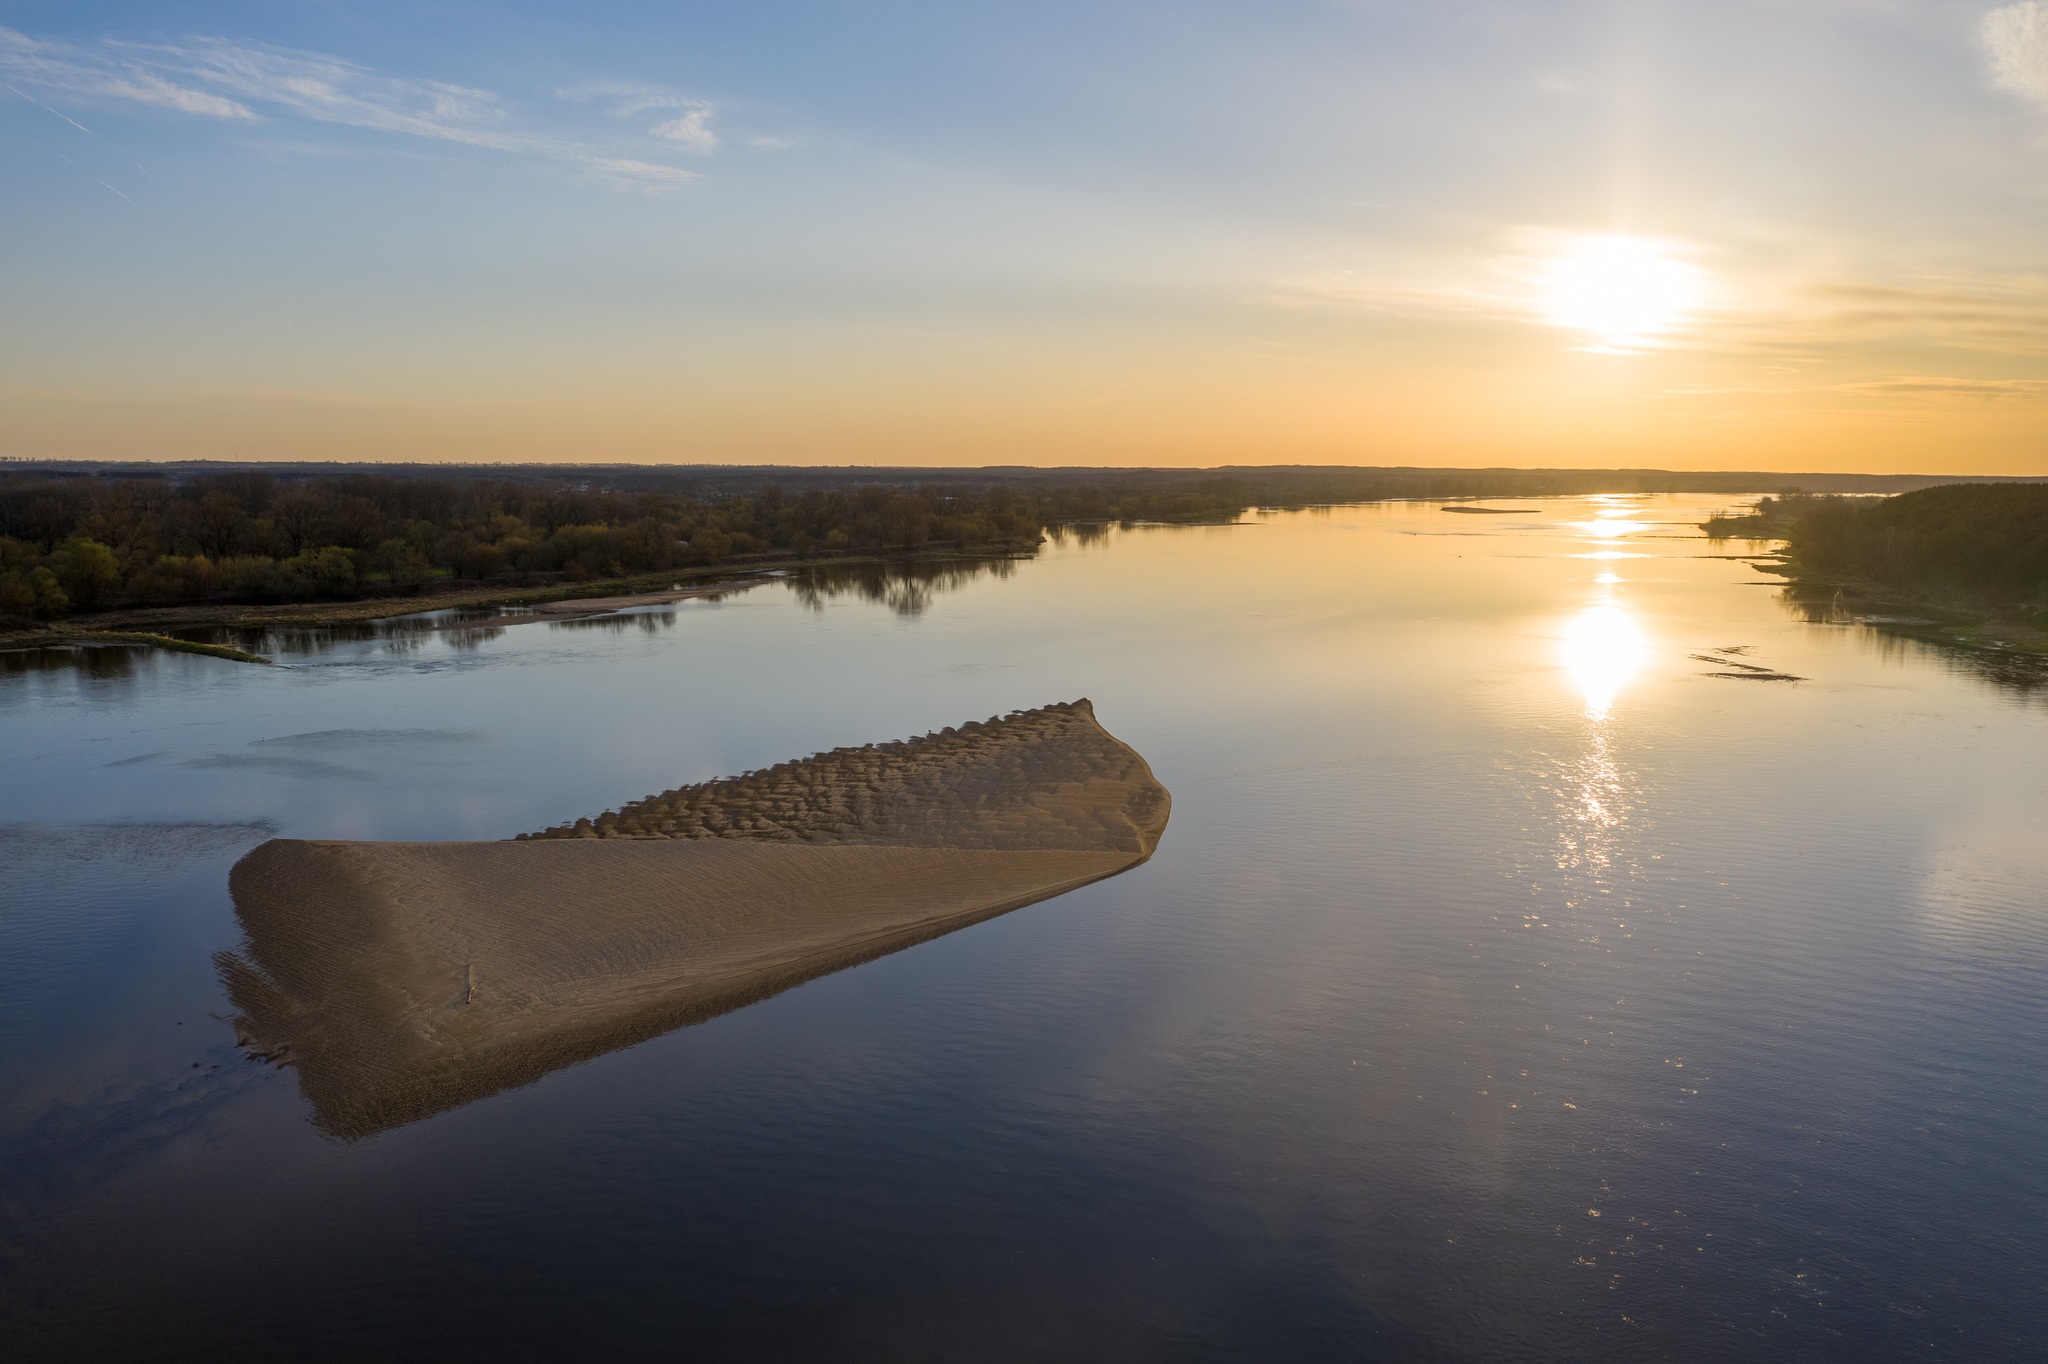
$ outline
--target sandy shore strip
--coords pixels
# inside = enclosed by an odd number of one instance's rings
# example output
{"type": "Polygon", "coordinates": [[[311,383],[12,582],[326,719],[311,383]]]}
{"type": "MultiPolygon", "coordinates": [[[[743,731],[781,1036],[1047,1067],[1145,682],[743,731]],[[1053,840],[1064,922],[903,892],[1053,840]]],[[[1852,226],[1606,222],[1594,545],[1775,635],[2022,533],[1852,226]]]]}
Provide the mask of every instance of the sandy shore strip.
{"type": "Polygon", "coordinates": [[[343,1138],[361,1137],[489,1094],[1130,868],[1150,857],[1170,815],[1170,799],[1138,755],[1105,732],[1084,700],[967,725],[908,742],[839,750],[723,781],[686,787],[514,841],[469,843],[267,842],[235,865],[230,884],[248,945],[220,962],[242,1040],[253,1052],[295,1065],[318,1127],[343,1138]]]}
{"type": "Polygon", "coordinates": [[[574,598],[533,604],[511,612],[437,624],[433,628],[439,631],[491,629],[542,622],[558,622],[606,615],[641,607],[670,604],[698,598],[723,596],[745,591],[772,580],[764,578],[749,578],[654,592],[606,597],[574,598]]]}

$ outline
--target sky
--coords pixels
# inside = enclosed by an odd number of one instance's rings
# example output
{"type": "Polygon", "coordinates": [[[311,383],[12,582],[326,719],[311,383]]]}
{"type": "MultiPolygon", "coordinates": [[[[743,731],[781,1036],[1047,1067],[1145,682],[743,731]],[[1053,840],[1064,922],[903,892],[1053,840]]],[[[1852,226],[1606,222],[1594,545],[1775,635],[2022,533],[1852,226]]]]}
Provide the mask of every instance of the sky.
{"type": "Polygon", "coordinates": [[[26,457],[1032,465],[1420,464],[2048,474],[2048,0],[1378,0],[672,3],[0,1],[0,456],[26,457]]]}

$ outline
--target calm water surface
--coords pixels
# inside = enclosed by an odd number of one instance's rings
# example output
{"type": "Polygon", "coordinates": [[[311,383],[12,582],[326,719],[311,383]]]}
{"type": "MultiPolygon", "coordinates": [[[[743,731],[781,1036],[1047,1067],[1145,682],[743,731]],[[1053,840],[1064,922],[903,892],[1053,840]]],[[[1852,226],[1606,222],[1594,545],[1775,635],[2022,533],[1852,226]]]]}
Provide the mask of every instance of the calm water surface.
{"type": "Polygon", "coordinates": [[[1536,515],[1464,516],[1403,504],[1068,540],[1032,561],[918,583],[772,581],[742,594],[596,625],[273,639],[288,667],[110,652],[59,668],[13,656],[0,684],[0,1352],[8,1358],[753,1358],[1063,1360],[1981,1360],[2037,1358],[2048,1326],[2048,904],[2048,708],[1945,655],[1791,612],[1768,579],[1690,529],[1714,504],[1677,498],[1532,501],[1536,515]],[[342,1144],[313,1129],[293,1075],[237,1053],[213,957],[239,942],[226,869],[263,838],[501,838],[708,777],[1082,695],[1174,792],[1174,819],[1155,860],[1140,869],[376,1138],[342,1144]]]}

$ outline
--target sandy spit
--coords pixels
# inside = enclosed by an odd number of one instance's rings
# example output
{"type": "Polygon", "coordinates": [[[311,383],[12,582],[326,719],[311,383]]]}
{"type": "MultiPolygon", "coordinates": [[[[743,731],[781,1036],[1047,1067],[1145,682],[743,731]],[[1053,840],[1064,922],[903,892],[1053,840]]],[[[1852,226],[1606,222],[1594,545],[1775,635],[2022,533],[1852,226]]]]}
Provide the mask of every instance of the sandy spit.
{"type": "Polygon", "coordinates": [[[903,743],[848,749],[654,797],[604,815],[503,843],[386,843],[271,840],[241,859],[229,879],[248,945],[220,962],[242,1040],[253,1052],[295,1065],[318,1127],[351,1139],[434,1113],[1127,869],[1150,857],[1170,813],[1170,799],[1138,755],[1102,730],[1085,700],[970,725],[903,743]]]}

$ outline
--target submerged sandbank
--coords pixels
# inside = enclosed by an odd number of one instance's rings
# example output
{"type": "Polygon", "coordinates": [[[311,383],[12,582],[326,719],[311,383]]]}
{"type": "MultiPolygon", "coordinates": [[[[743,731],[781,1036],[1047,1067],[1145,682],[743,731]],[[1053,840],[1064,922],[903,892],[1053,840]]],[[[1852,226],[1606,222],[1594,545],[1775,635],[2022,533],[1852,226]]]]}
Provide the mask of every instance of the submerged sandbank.
{"type": "Polygon", "coordinates": [[[296,1065],[317,1126],[348,1138],[395,1126],[768,996],[800,983],[1128,869],[1150,856],[1169,816],[1170,799],[1139,756],[1102,729],[1084,701],[1023,713],[901,743],[840,750],[733,779],[678,789],[597,817],[507,842],[389,843],[272,840],[245,856],[230,876],[247,948],[221,961],[239,1032],[252,1050],[296,1065]]]}

